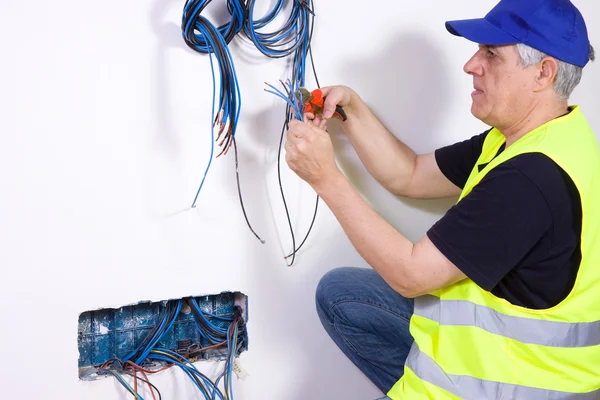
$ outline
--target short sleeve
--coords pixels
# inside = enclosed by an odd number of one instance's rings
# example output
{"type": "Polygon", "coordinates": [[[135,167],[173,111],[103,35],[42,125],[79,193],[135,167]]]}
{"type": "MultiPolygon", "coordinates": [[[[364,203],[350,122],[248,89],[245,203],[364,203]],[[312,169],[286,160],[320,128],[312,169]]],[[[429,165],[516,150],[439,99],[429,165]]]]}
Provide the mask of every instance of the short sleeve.
{"type": "Polygon", "coordinates": [[[509,163],[505,163],[491,170],[470,193],[451,209],[426,233],[435,246],[468,277],[485,290],[491,291],[499,282],[504,277],[524,259],[551,227],[553,217],[543,194],[532,180],[509,163]]]}
{"type": "Polygon", "coordinates": [[[482,151],[484,141],[489,131],[490,130],[466,140],[447,146],[440,148],[435,151],[435,156],[437,164],[441,171],[453,184],[462,189],[464,186],[474,166],[482,151]]]}

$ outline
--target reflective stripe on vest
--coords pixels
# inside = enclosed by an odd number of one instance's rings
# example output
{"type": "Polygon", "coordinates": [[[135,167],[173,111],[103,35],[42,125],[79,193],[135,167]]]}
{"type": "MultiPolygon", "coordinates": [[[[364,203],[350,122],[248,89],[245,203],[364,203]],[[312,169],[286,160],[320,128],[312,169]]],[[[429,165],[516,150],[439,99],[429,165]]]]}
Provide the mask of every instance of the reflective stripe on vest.
{"type": "Polygon", "coordinates": [[[465,300],[442,300],[438,297],[430,295],[426,295],[415,298],[415,314],[437,322],[441,325],[466,326],[472,326],[480,328],[494,334],[500,335],[524,343],[558,347],[583,347],[600,345],[600,321],[585,323],[573,323],[549,321],[505,315],[491,308],[473,303],[465,300]]]}
{"type": "Polygon", "coordinates": [[[491,381],[483,380],[472,377],[447,374],[426,354],[420,351],[417,345],[413,342],[406,364],[413,372],[419,378],[464,399],[536,399],[559,400],[594,400],[600,398],[600,390],[584,393],[570,393],[491,381]]]}
{"type": "Polygon", "coordinates": [[[493,128],[486,136],[481,153],[460,195],[459,203],[495,168],[522,154],[540,153],[549,158],[569,176],[579,192],[582,210],[582,228],[580,241],[581,261],[572,290],[560,303],[548,309],[532,310],[512,304],[483,289],[471,280],[466,279],[416,300],[410,331],[415,340],[403,376],[386,394],[393,400],[516,399],[520,400],[557,399],[600,399],[600,275],[600,151],[597,139],[579,108],[573,106],[569,114],[555,119],[533,130],[499,152],[506,139],[499,130],[493,128]],[[477,165],[486,165],[481,171],[477,165]]]}

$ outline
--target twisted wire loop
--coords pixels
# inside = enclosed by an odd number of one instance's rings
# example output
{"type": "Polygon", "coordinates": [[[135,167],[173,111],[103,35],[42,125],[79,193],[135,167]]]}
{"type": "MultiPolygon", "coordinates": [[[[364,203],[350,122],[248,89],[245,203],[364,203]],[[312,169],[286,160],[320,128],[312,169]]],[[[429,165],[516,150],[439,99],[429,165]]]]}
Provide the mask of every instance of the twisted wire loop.
{"type": "MultiPolygon", "coordinates": [[[[271,28],[277,18],[283,11],[286,0],[278,0],[270,10],[262,17],[255,19],[255,8],[256,0],[225,0],[230,17],[229,21],[217,27],[201,14],[212,0],[187,0],[184,7],[181,27],[183,39],[188,46],[195,51],[209,55],[213,80],[213,94],[211,134],[211,152],[208,164],[192,205],[194,208],[212,162],[215,141],[221,149],[216,158],[226,155],[233,143],[236,162],[236,176],[241,207],[248,226],[252,232],[261,242],[265,243],[254,230],[250,223],[244,206],[239,179],[238,160],[236,141],[236,134],[241,106],[240,90],[234,64],[228,45],[236,35],[242,32],[262,54],[270,58],[293,57],[291,78],[285,82],[281,81],[283,92],[272,85],[268,84],[265,90],[281,98],[286,102],[285,117],[279,145],[278,162],[278,175],[281,194],[292,239],[292,252],[284,258],[291,258],[290,266],[294,263],[296,253],[306,241],[315,221],[319,200],[318,196],[313,218],[309,229],[300,246],[296,247],[296,242],[281,181],[280,163],[284,132],[292,119],[303,120],[303,107],[299,88],[304,87],[306,80],[306,65],[314,24],[314,8],[312,0],[287,0],[291,2],[287,17],[279,27],[271,28]],[[218,77],[220,86],[217,101],[215,68],[213,57],[217,60],[218,77]],[[215,128],[218,132],[215,139],[215,128]]],[[[313,72],[318,83],[313,62],[313,72]]]]}

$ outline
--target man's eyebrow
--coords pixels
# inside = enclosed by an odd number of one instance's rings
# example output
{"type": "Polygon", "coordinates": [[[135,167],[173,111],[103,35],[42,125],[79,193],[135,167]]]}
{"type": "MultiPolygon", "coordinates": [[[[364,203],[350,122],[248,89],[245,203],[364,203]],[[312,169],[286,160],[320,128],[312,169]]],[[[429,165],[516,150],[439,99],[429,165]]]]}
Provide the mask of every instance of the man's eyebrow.
{"type": "Polygon", "coordinates": [[[478,46],[482,49],[487,50],[491,50],[495,52],[495,53],[499,55],[503,55],[504,54],[504,50],[502,47],[504,46],[496,45],[491,45],[481,44],[478,46]]]}

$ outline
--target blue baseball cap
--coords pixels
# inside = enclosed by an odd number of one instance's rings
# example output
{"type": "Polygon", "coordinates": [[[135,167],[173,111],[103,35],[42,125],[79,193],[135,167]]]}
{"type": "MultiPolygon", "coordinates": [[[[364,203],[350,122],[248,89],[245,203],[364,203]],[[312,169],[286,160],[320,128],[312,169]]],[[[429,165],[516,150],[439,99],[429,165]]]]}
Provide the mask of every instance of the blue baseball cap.
{"type": "Polygon", "coordinates": [[[449,32],[457,36],[461,36],[476,43],[488,45],[506,45],[520,43],[527,45],[559,60],[582,67],[586,66],[590,56],[590,44],[586,26],[582,14],[569,0],[501,0],[484,18],[450,21],[446,22],[446,27],[449,32]]]}

